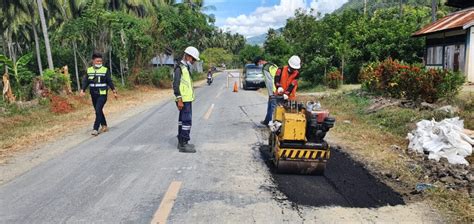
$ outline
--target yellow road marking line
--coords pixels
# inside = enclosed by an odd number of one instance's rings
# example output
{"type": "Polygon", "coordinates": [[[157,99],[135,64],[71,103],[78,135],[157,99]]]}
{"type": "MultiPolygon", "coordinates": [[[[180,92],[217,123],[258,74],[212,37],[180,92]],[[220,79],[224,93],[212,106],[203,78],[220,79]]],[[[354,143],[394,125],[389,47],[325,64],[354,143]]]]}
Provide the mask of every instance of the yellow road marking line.
{"type": "Polygon", "coordinates": [[[178,181],[173,181],[170,185],[162,200],[160,205],[158,209],[155,213],[151,222],[151,224],[165,224],[174,204],[181,186],[182,182],[178,181]]]}
{"type": "Polygon", "coordinates": [[[214,105],[213,103],[206,113],[204,117],[205,120],[208,120],[211,114],[214,107],[214,105]]]}

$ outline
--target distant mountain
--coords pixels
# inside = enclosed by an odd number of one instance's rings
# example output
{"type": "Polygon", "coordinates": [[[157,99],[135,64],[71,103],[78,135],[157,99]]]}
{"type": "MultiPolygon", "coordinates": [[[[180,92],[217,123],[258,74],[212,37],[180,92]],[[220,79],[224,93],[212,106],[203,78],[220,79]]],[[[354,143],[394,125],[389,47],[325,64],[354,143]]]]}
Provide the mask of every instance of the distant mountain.
{"type": "MultiPolygon", "coordinates": [[[[367,0],[367,9],[370,13],[371,12],[379,8],[384,8],[388,7],[399,6],[400,1],[399,0],[393,1],[395,0],[367,0]]],[[[347,3],[343,4],[340,8],[335,11],[335,13],[339,13],[347,9],[353,9],[363,11],[364,7],[364,0],[349,0],[347,3]]],[[[402,1],[404,5],[421,6],[425,6],[430,7],[431,5],[431,0],[402,0],[402,1]]],[[[441,0],[441,5],[443,5],[447,1],[445,0],[441,0]]]]}
{"type": "Polygon", "coordinates": [[[266,34],[261,34],[261,35],[250,37],[246,39],[246,43],[252,45],[264,46],[263,45],[266,39],[266,34]]]}
{"type": "MultiPolygon", "coordinates": [[[[266,39],[267,35],[266,33],[260,35],[247,38],[246,41],[247,44],[254,45],[263,46],[264,43],[266,39]]],[[[281,33],[283,30],[283,28],[279,28],[275,30],[277,33],[281,33]]]]}

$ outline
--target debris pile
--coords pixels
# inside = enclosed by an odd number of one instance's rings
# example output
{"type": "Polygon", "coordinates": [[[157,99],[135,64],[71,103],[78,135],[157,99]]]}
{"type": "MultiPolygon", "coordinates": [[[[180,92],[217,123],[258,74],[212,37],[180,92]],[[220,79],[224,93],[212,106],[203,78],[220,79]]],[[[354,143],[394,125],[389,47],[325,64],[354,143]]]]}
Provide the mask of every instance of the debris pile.
{"type": "Polygon", "coordinates": [[[473,150],[474,140],[464,133],[463,121],[456,117],[455,118],[445,119],[439,122],[432,120],[423,120],[417,123],[417,129],[408,134],[407,139],[409,140],[409,144],[408,148],[419,153],[425,153],[429,154],[428,158],[438,161],[442,158],[446,158],[450,164],[460,164],[467,165],[469,164],[465,157],[470,156],[473,150]]]}
{"type": "Polygon", "coordinates": [[[415,190],[419,193],[425,190],[443,186],[448,189],[458,190],[459,191],[464,192],[471,197],[474,197],[474,175],[473,171],[474,165],[450,164],[446,158],[442,158],[438,161],[428,159],[428,155],[416,153],[415,151],[409,151],[407,152],[416,162],[410,165],[410,166],[420,171],[420,180],[423,182],[416,185],[415,190]]]}

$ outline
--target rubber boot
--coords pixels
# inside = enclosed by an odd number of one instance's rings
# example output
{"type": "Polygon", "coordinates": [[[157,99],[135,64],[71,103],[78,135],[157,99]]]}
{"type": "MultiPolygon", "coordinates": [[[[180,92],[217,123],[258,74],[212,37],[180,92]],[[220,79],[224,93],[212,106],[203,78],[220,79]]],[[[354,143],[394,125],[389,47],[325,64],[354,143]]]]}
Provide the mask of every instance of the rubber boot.
{"type": "Polygon", "coordinates": [[[196,151],[194,145],[189,144],[186,142],[180,142],[178,145],[179,152],[186,153],[195,153],[196,151]]]}

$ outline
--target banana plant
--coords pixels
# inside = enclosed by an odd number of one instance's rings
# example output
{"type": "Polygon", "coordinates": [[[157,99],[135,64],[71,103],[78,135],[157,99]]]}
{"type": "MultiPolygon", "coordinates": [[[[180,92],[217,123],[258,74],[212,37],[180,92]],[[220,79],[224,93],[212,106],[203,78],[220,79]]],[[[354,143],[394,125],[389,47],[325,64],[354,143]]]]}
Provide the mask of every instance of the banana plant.
{"type": "Polygon", "coordinates": [[[19,91],[19,88],[23,88],[22,83],[28,82],[33,78],[34,74],[27,68],[28,64],[31,60],[33,57],[31,53],[22,56],[15,62],[14,63],[11,59],[4,55],[0,54],[0,63],[3,63],[3,66],[7,66],[6,67],[5,71],[7,71],[6,69],[13,71],[13,76],[15,80],[16,89],[18,90],[18,94],[17,94],[20,99],[23,97],[21,91],[19,91]]]}

